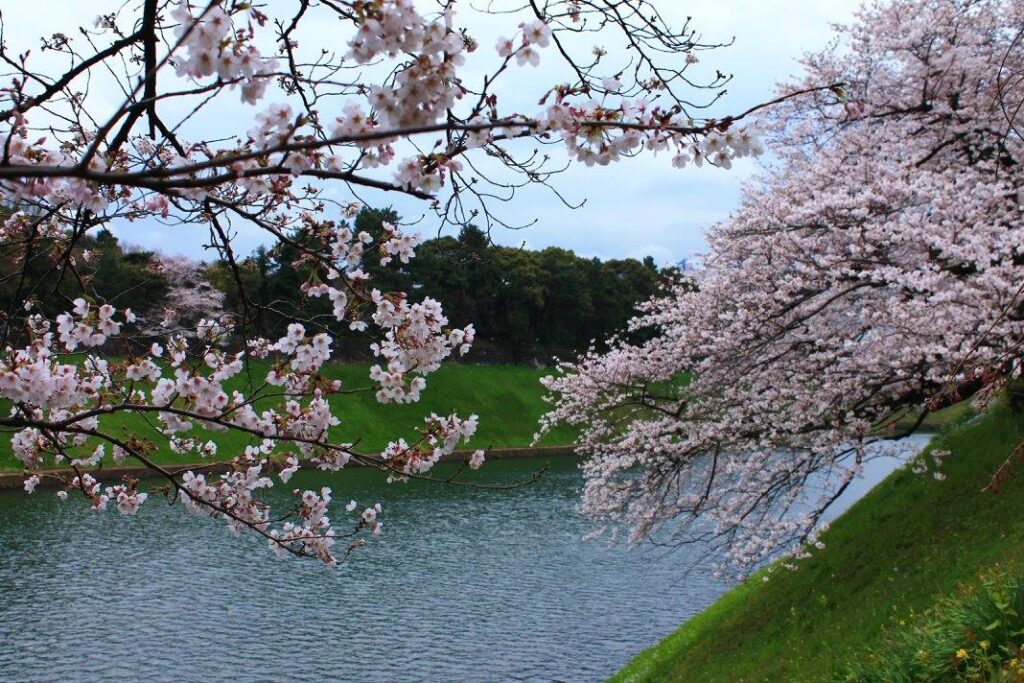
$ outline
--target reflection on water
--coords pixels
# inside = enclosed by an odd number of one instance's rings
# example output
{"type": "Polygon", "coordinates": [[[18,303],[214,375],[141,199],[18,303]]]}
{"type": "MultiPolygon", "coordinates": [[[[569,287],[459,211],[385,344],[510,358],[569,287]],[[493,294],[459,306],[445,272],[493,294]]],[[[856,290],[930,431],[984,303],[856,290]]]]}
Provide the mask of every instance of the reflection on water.
{"type": "MultiPolygon", "coordinates": [[[[540,483],[502,493],[424,484],[385,485],[375,472],[352,470],[335,475],[299,474],[289,484],[333,487],[336,501],[383,502],[386,534],[333,571],[311,562],[273,559],[265,545],[251,537],[231,538],[223,525],[195,517],[152,497],[137,517],[97,516],[78,505],[58,502],[52,491],[0,495],[0,681],[172,680],[177,681],[265,680],[440,681],[592,681],[604,678],[711,602],[726,588],[704,570],[681,575],[682,558],[640,548],[632,551],[580,539],[589,526],[574,512],[581,480],[573,460],[560,457],[540,483]]],[[[521,479],[539,465],[538,461],[489,463],[489,479],[521,479]]],[[[891,464],[864,481],[862,488],[884,476],[891,464]]]]}

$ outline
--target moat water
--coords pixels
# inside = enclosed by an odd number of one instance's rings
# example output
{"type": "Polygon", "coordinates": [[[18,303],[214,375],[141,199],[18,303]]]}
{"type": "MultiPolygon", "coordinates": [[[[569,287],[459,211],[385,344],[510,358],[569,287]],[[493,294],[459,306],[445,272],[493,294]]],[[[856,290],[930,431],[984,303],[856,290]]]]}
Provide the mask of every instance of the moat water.
{"type": "MultiPolygon", "coordinates": [[[[382,502],[386,532],[355,553],[347,563],[331,570],[311,561],[274,559],[264,543],[250,536],[233,537],[223,523],[193,516],[153,495],[136,517],[91,513],[78,501],[59,502],[52,490],[0,493],[0,681],[601,681],[712,602],[730,586],[714,577],[711,560],[696,563],[682,552],[646,547],[631,549],[583,539],[591,524],[575,512],[582,480],[573,458],[553,458],[544,478],[528,486],[498,492],[422,483],[387,485],[376,471],[351,470],[331,475],[300,473],[287,486],[331,486],[336,501],[382,502]]],[[[864,478],[845,494],[834,514],[849,505],[898,464],[895,458],[874,460],[864,478]]],[[[487,463],[489,481],[521,481],[544,463],[540,460],[487,463]]]]}

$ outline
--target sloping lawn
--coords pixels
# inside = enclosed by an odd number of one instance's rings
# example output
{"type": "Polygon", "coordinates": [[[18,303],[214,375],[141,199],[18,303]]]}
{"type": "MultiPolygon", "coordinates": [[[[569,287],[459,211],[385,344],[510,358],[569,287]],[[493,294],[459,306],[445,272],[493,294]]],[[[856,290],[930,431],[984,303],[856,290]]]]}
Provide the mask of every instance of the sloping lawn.
{"type": "Polygon", "coordinates": [[[900,629],[912,617],[943,599],[978,583],[981,577],[994,571],[1020,571],[1024,566],[1024,464],[1017,464],[1015,473],[999,495],[981,490],[1024,436],[1024,417],[1001,406],[963,425],[950,428],[931,445],[952,451],[942,468],[947,477],[944,482],[903,469],[893,474],[835,522],[823,537],[828,546],[794,572],[778,570],[765,583],[760,575],[753,576],[667,638],[641,654],[612,680],[619,681],[670,681],[738,683],[745,681],[828,681],[880,644],[887,629],[900,629]]]}

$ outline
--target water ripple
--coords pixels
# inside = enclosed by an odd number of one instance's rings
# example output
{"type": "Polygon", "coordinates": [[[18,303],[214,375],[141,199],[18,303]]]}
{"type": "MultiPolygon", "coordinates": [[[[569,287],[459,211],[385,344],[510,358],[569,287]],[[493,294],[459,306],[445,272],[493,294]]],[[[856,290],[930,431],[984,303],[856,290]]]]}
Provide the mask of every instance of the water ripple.
{"type": "MultiPolygon", "coordinates": [[[[581,541],[588,524],[573,512],[582,480],[571,459],[555,459],[550,473],[534,485],[501,493],[415,483],[387,486],[369,471],[296,475],[295,486],[332,486],[336,501],[383,502],[386,533],[344,566],[333,570],[293,559],[274,562],[263,543],[251,537],[233,538],[221,524],[197,518],[153,496],[137,517],[97,516],[79,504],[59,503],[51,490],[0,495],[0,681],[325,681],[591,681],[603,679],[707,605],[725,589],[705,571],[682,578],[683,557],[581,541]]],[[[523,479],[537,462],[497,462],[487,467],[491,479],[523,479]]]]}

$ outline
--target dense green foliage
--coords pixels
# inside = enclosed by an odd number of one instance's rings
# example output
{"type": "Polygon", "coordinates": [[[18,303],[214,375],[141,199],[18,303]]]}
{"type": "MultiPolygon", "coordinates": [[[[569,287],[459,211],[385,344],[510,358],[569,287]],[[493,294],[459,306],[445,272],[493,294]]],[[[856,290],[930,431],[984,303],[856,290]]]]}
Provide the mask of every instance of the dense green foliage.
{"type": "MultiPolygon", "coordinates": [[[[822,538],[828,545],[793,572],[777,570],[766,583],[759,574],[750,578],[656,646],[641,654],[613,679],[620,681],[691,681],[703,683],[754,681],[825,681],[843,674],[883,647],[884,633],[894,640],[913,618],[949,596],[971,590],[996,573],[1015,575],[1024,568],[1024,479],[1019,472],[1004,485],[999,495],[981,490],[1024,437],[1024,416],[1003,406],[943,433],[931,447],[951,450],[943,465],[946,481],[911,473],[909,466],[893,474],[835,522],[822,538]]],[[[955,651],[934,656],[955,656],[955,651]]]]}
{"type": "MultiPolygon", "coordinates": [[[[445,415],[455,412],[465,416],[475,413],[480,417],[479,429],[470,446],[474,448],[529,446],[540,416],[545,412],[544,391],[537,380],[550,370],[505,366],[481,366],[448,364],[429,377],[421,402],[415,404],[383,405],[377,403],[371,391],[331,398],[342,423],[332,431],[332,441],[357,441],[357,451],[380,452],[390,439],[401,437],[411,440],[424,418],[432,412],[445,415]]],[[[327,364],[324,375],[343,380],[345,390],[369,386],[368,364],[327,364]]],[[[153,436],[153,432],[140,414],[120,414],[103,417],[103,429],[119,434],[122,428],[138,432],[140,436],[153,436]]],[[[238,432],[212,434],[219,447],[218,456],[226,459],[235,455],[250,442],[247,436],[238,432]]],[[[12,455],[8,436],[0,433],[0,469],[20,471],[21,465],[12,455]]],[[[567,429],[560,429],[546,435],[540,445],[564,445],[572,442],[574,434],[567,429]]],[[[153,456],[156,461],[164,464],[194,462],[197,456],[181,456],[168,452],[158,452],[153,456]]],[[[258,379],[266,374],[268,368],[265,363],[253,362],[248,370],[258,379]]],[[[245,379],[236,377],[235,387],[245,379]]]]}
{"type": "Polygon", "coordinates": [[[19,312],[8,309],[28,299],[32,301],[36,309],[51,317],[70,308],[70,300],[84,295],[103,303],[110,303],[120,309],[129,308],[142,316],[160,308],[169,290],[169,284],[156,266],[156,256],[150,251],[126,250],[110,232],[102,229],[94,235],[83,235],[76,244],[73,265],[62,264],[64,245],[41,239],[14,247],[0,255],[0,324],[19,312]],[[24,259],[24,250],[28,250],[34,257],[24,259]]]}
{"type": "MultiPolygon", "coordinates": [[[[395,263],[383,269],[376,258],[368,255],[363,266],[377,287],[386,291],[405,291],[415,301],[429,296],[441,302],[453,327],[474,323],[478,336],[473,358],[518,362],[585,349],[593,340],[602,340],[623,329],[636,304],[656,294],[664,276],[649,257],[642,262],[632,259],[602,261],[582,258],[565,249],[549,248],[538,251],[492,245],[484,232],[468,226],[456,237],[446,236],[424,241],[417,249],[416,258],[396,269],[395,263]]],[[[365,336],[355,336],[329,316],[330,304],[324,299],[306,299],[300,292],[300,285],[309,278],[309,266],[300,261],[303,234],[296,234],[294,244],[282,243],[270,251],[261,249],[234,268],[222,261],[212,270],[215,283],[227,293],[227,308],[252,319],[252,334],[274,338],[282,336],[289,322],[306,319],[330,329],[343,359],[366,349],[365,336]]],[[[362,211],[354,221],[355,229],[379,237],[383,220],[397,220],[393,212],[362,211]]]]}

